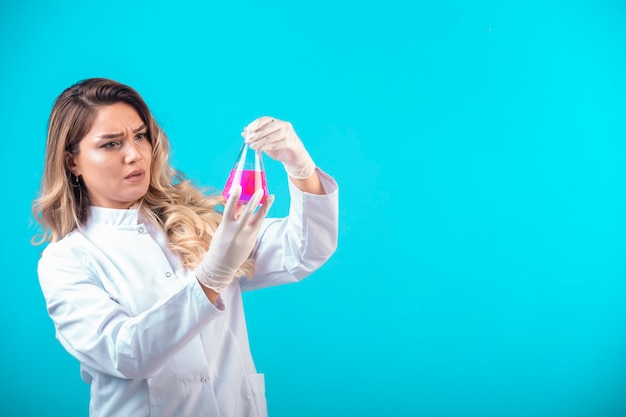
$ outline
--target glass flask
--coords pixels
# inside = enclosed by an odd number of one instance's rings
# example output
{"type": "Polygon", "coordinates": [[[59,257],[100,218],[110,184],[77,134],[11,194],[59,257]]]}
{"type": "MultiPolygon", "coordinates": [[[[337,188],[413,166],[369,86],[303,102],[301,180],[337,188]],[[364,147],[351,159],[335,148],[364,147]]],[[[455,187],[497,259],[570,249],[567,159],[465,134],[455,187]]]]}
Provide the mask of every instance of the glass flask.
{"type": "Polygon", "coordinates": [[[241,195],[238,202],[242,204],[247,204],[258,189],[263,189],[263,196],[260,201],[259,206],[264,204],[268,196],[268,190],[261,151],[256,151],[251,148],[245,141],[234,164],[222,193],[223,197],[228,199],[232,185],[239,184],[242,189],[241,195]]]}

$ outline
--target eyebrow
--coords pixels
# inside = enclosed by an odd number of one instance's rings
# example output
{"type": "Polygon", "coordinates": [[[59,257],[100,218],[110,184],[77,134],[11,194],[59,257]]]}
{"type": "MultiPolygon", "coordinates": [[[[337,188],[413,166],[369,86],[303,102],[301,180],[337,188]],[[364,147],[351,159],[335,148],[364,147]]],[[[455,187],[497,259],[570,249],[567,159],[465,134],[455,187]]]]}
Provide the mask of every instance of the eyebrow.
{"type": "MultiPolygon", "coordinates": [[[[105,134],[96,136],[96,138],[105,139],[110,139],[117,138],[123,136],[123,133],[112,133],[110,134],[105,134]]],[[[141,126],[133,130],[133,133],[137,133],[146,128],[145,124],[142,124],[141,126]]]]}

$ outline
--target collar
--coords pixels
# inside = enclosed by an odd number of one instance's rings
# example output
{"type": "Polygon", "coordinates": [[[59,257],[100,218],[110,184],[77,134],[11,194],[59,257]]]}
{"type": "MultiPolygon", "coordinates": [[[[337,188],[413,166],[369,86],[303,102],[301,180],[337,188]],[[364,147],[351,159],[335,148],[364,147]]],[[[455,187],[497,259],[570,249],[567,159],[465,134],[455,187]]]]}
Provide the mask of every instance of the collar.
{"type": "Polygon", "coordinates": [[[105,208],[93,206],[89,206],[88,209],[86,225],[87,227],[96,226],[127,227],[132,227],[137,226],[138,222],[139,212],[137,208],[123,209],[117,209],[105,208]]]}

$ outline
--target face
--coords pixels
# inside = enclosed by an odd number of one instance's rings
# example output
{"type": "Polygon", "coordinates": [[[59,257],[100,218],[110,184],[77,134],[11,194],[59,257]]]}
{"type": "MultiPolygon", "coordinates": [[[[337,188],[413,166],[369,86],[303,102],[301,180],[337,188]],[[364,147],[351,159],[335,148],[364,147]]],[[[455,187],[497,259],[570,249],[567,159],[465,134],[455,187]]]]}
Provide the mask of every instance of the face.
{"type": "Polygon", "coordinates": [[[126,103],[117,103],[100,108],[91,129],[79,143],[79,151],[77,155],[68,154],[68,165],[74,175],[81,176],[89,195],[91,205],[107,208],[126,209],[130,207],[147,192],[149,186],[152,149],[147,133],[147,128],[134,108],[126,103]]]}

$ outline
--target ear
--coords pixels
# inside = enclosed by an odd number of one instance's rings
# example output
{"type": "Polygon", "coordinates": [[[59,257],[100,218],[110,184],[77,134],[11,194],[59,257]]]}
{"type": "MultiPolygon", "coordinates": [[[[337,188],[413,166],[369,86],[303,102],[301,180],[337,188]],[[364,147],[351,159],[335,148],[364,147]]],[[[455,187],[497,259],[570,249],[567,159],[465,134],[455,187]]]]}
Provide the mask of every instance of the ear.
{"type": "Polygon", "coordinates": [[[75,156],[71,153],[67,151],[65,153],[65,160],[67,168],[71,171],[73,175],[77,176],[77,177],[81,175],[81,171],[77,164],[75,162],[75,156]]]}

